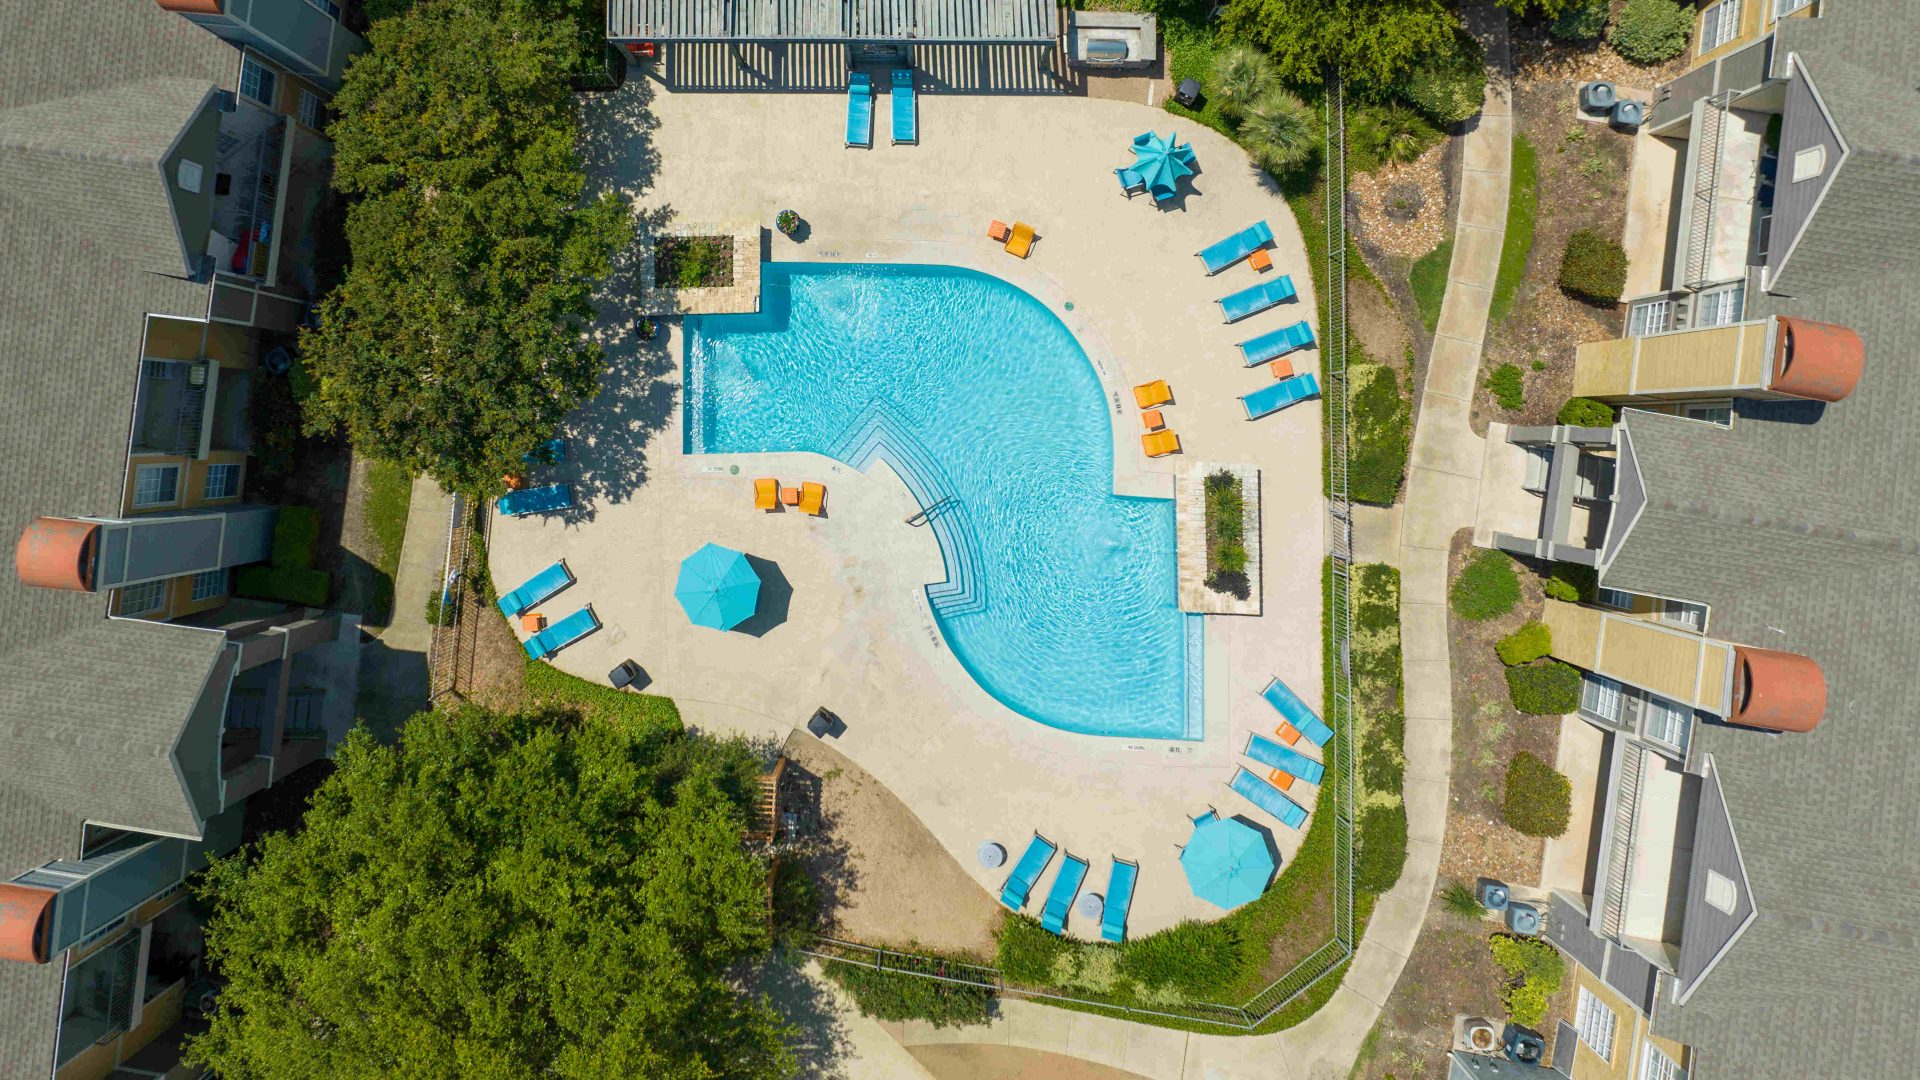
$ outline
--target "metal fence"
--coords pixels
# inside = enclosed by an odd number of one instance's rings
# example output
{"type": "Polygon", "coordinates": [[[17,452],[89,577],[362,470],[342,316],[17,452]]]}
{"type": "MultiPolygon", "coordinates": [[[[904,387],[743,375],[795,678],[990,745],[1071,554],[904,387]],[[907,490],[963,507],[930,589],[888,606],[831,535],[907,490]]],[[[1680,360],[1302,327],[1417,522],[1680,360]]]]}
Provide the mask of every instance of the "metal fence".
{"type": "Polygon", "coordinates": [[[1251,1031],[1271,1019],[1348,963],[1357,947],[1354,913],[1354,805],[1358,792],[1352,731],[1351,604],[1350,586],[1353,561],[1351,510],[1348,488],[1348,418],[1346,285],[1348,240],[1345,228],[1345,137],[1343,88],[1337,70],[1327,77],[1323,119],[1325,139],[1325,259],[1322,335],[1323,399],[1326,416],[1330,581],[1325,614],[1335,669],[1327,688],[1325,718],[1334,731],[1327,764],[1337,781],[1326,786],[1336,817],[1333,937],[1240,1006],[1201,1002],[1146,1008],[1092,996],[1034,990],[1007,983],[997,968],[821,938],[799,951],[816,958],[989,990],[996,994],[1091,1007],[1121,1014],[1251,1031]]]}
{"type": "Polygon", "coordinates": [[[452,499],[442,577],[438,585],[443,602],[439,621],[431,630],[428,653],[431,702],[450,694],[457,696],[472,682],[480,617],[486,613],[470,583],[487,573],[483,563],[490,518],[485,502],[473,503],[458,493],[452,499]]]}

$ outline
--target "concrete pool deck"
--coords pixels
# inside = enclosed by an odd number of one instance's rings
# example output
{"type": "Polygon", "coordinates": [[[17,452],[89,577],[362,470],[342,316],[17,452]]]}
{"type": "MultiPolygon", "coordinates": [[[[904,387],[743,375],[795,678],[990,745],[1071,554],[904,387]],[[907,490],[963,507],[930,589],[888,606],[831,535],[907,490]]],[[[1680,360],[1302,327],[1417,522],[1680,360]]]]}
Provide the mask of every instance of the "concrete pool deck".
{"type": "MultiPolygon", "coordinates": [[[[581,504],[568,515],[495,521],[492,550],[494,580],[509,588],[557,558],[566,558],[578,583],[543,607],[551,619],[591,602],[604,628],[558,655],[559,667],[597,682],[620,659],[637,661],[655,692],[674,697],[694,726],[780,739],[824,705],[848,725],[834,746],[887,785],[991,895],[1007,873],[980,869],[974,850],[986,838],[1017,852],[1035,830],[1092,864],[1085,889],[1105,893],[1110,855],[1139,861],[1142,870],[1128,925],[1135,935],[1222,913],[1189,893],[1175,851],[1207,806],[1266,825],[1287,860],[1301,841],[1225,787],[1248,731],[1271,731],[1278,718],[1258,693],[1277,674],[1317,707],[1320,701],[1320,576],[1325,540],[1319,400],[1249,423],[1237,399],[1270,379],[1241,365],[1236,342],[1314,314],[1312,280],[1289,208],[1223,136],[1182,126],[1203,165],[1191,192],[1170,212],[1121,196],[1113,175],[1138,131],[1172,126],[1167,113],[1127,103],[1063,97],[921,95],[921,145],[843,150],[844,99],[836,95],[668,93],[636,74],[623,90],[590,99],[591,163],[633,195],[644,233],[684,221],[762,221],[790,206],[808,222],[803,244],[772,235],[774,260],[935,262],[984,269],[1026,289],[1066,321],[1099,373],[1114,419],[1117,492],[1171,497],[1176,468],[1198,461],[1253,466],[1261,473],[1263,616],[1210,616],[1206,636],[1207,736],[1195,742],[1100,738],[1057,731],[1012,713],[979,687],[945,647],[922,590],[943,576],[932,532],[904,523],[919,507],[884,463],[864,474],[815,454],[685,455],[679,397],[682,345],[677,319],[644,346],[631,341],[632,310],[609,313],[604,391],[569,422],[574,452],[553,478],[574,482],[581,504]],[[736,547],[777,569],[750,634],[692,628],[670,594],[679,560],[708,540],[736,547]],[[1243,264],[1209,279],[1192,252],[1262,218],[1274,228],[1273,272],[1259,276],[1243,264]],[[1185,452],[1151,462],[1142,455],[1131,384],[1167,378],[1176,400],[1164,411],[1185,452]],[[752,478],[824,481],[829,491],[825,518],[751,510],[752,478]],[[1213,300],[1277,272],[1292,274],[1299,300],[1228,327],[1213,300]],[[984,233],[993,219],[1031,221],[1041,236],[1030,261],[1008,257],[984,233]]],[[[1062,860],[1057,858],[1033,891],[1035,913],[1062,860]]],[[[1293,354],[1297,371],[1318,371],[1316,351],[1293,354]]],[[[1099,929],[1074,918],[1069,932],[1094,937],[1099,929]]]]}

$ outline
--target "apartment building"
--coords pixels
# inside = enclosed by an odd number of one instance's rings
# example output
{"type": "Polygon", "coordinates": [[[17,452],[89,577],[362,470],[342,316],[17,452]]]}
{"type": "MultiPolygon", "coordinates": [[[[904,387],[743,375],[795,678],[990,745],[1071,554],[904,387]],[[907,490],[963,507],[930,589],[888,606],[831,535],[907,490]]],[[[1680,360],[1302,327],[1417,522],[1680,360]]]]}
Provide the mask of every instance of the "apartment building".
{"type": "Polygon", "coordinates": [[[1627,241],[1634,263],[1625,336],[1579,347],[1574,391],[1620,410],[1612,427],[1495,427],[1500,474],[1534,496],[1530,508],[1480,532],[1482,542],[1522,556],[1594,567],[1600,588],[1590,604],[1546,603],[1554,655],[1584,671],[1579,717],[1601,735],[1599,776],[1574,778],[1593,794],[1591,830],[1566,840],[1585,855],[1580,880],[1554,882],[1548,933],[1575,969],[1555,1063],[1573,1077],[1829,1077],[1903,1074],[1920,1049],[1920,857],[1907,841],[1920,821],[1920,765],[1906,684],[1920,664],[1920,518],[1909,477],[1920,458],[1920,86],[1920,15],[1909,0],[1721,0],[1702,9],[1696,63],[1659,92],[1638,147],[1627,241]]]}
{"type": "Polygon", "coordinates": [[[0,812],[0,1079],[178,1075],[178,1043],[197,988],[198,924],[184,902],[186,877],[239,842],[246,799],[324,754],[327,732],[350,719],[359,645],[352,621],[334,613],[231,597],[235,568],[267,558],[277,509],[249,498],[250,400],[267,380],[286,377],[275,348],[303,319],[316,290],[313,223],[327,196],[326,99],[358,42],[331,5],[300,0],[96,0],[90,3],[22,6],[0,34],[0,356],[10,387],[0,402],[0,445],[12,466],[0,480],[0,530],[16,541],[13,573],[1,575],[0,812]]]}

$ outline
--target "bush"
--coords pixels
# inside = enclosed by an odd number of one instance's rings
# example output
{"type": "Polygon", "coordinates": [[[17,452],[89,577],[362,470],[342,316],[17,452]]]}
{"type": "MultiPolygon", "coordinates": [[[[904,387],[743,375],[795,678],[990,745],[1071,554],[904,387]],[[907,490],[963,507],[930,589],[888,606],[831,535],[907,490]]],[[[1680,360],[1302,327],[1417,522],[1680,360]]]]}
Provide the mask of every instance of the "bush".
{"type": "Polygon", "coordinates": [[[1525,624],[1496,644],[1496,651],[1503,663],[1510,667],[1532,662],[1548,655],[1551,651],[1551,637],[1549,627],[1541,622],[1533,621],[1525,624]]]}
{"type": "Polygon", "coordinates": [[[1544,1020],[1549,1000],[1561,990],[1565,977],[1565,962],[1556,949],[1544,940],[1499,933],[1490,938],[1488,944],[1493,961],[1511,977],[1502,992],[1502,999],[1513,1022],[1528,1027],[1539,1028],[1544,1020]]]}
{"type": "Polygon", "coordinates": [[[429,626],[441,626],[444,620],[450,620],[456,608],[456,603],[441,590],[435,590],[428,595],[425,608],[425,617],[429,626]]]}
{"type": "Polygon", "coordinates": [[[1239,976],[1239,935],[1226,922],[1200,922],[1189,920],[1143,938],[1130,940],[1121,946],[1119,971],[1147,988],[1171,987],[1185,994],[1197,996],[1210,993],[1239,976]]]}
{"type": "Polygon", "coordinates": [[[1241,45],[1230,48],[1219,54],[1214,63],[1212,86],[1213,96],[1223,112],[1237,117],[1263,97],[1275,84],[1274,67],[1265,54],[1250,46],[1241,45]]]}
{"type": "Polygon", "coordinates": [[[240,567],[236,576],[235,593],[242,596],[313,607],[325,607],[330,593],[331,575],[321,570],[259,565],[240,567]]]}
{"type": "Polygon", "coordinates": [[[824,965],[824,972],[847,991],[864,1015],[885,1021],[925,1020],[938,1027],[983,1023],[990,1019],[993,993],[987,988],[876,970],[868,967],[831,960],[824,965]]]}
{"type": "Polygon", "coordinates": [[[1546,660],[1507,668],[1506,673],[1512,704],[1518,711],[1536,715],[1558,716],[1571,712],[1579,707],[1581,680],[1579,670],[1556,660],[1546,660]]]}
{"type": "Polygon", "coordinates": [[[1611,427],[1616,419],[1612,406],[1589,398],[1579,397],[1570,397],[1557,413],[1557,422],[1564,425],[1586,427],[1611,427]]]}
{"type": "Polygon", "coordinates": [[[1452,48],[1435,54],[1411,70],[1398,87],[1399,95],[1437,124],[1444,126],[1460,122],[1478,113],[1484,98],[1486,78],[1482,51],[1477,43],[1464,35],[1456,35],[1452,48]]]}
{"type": "Polygon", "coordinates": [[[1247,107],[1239,128],[1240,141],[1263,168],[1276,175],[1292,172],[1307,163],[1318,149],[1324,131],[1318,114],[1289,91],[1276,86],[1247,107]]]}
{"type": "Polygon", "coordinates": [[[1550,598],[1572,603],[1590,600],[1596,588],[1597,574],[1594,568],[1570,563],[1554,563],[1543,583],[1543,591],[1550,598]]]}
{"type": "Polygon", "coordinates": [[[1488,549],[1478,552],[1462,571],[1451,587],[1450,596],[1454,613],[1470,621],[1487,621],[1505,614],[1513,609],[1520,599],[1519,582],[1513,568],[1513,560],[1503,552],[1488,549]]]}
{"type": "Polygon", "coordinates": [[[1566,832],[1570,818],[1571,789],[1569,780],[1529,752],[1522,751],[1513,758],[1508,767],[1502,813],[1507,823],[1522,834],[1540,837],[1558,837],[1566,832]]]}
{"type": "Polygon", "coordinates": [[[1412,162],[1444,138],[1444,134],[1420,113],[1398,102],[1384,105],[1362,105],[1349,119],[1347,135],[1350,167],[1357,172],[1367,172],[1384,164],[1412,162]]]}
{"type": "Polygon", "coordinates": [[[1675,57],[1686,49],[1694,25],[1694,9],[1668,0],[1628,0],[1609,34],[1609,40],[1616,52],[1628,60],[1638,64],[1656,64],[1675,57]]]}
{"type": "Polygon", "coordinates": [[[1563,256],[1558,281],[1563,290],[1576,297],[1596,304],[1611,305],[1618,302],[1625,286],[1627,267],[1627,256],[1621,245],[1591,230],[1580,230],[1569,237],[1563,256]]]}
{"type": "Polygon", "coordinates": [[[1362,890],[1378,894],[1391,889],[1400,877],[1407,855],[1407,820],[1404,804],[1370,806],[1362,815],[1358,837],[1359,849],[1356,855],[1355,886],[1362,890]]]}
{"type": "Polygon", "coordinates": [[[1401,393],[1396,373],[1385,365],[1359,361],[1350,366],[1348,404],[1351,427],[1351,457],[1349,465],[1349,495],[1357,501],[1390,507],[1395,501],[1402,482],[1410,444],[1410,405],[1401,393]]]}
{"type": "Polygon", "coordinates": [[[1474,887],[1462,882],[1456,881],[1449,884],[1441,894],[1442,907],[1451,914],[1466,920],[1482,920],[1487,909],[1481,904],[1474,887]]]}
{"type": "Polygon", "coordinates": [[[1033,987],[1053,986],[1057,961],[1073,947],[1067,940],[1046,930],[1038,921],[1025,915],[1013,914],[1004,920],[997,936],[996,962],[1004,977],[1012,983],[1033,987]]]}
{"type": "Polygon", "coordinates": [[[1524,374],[1520,368],[1510,363],[1502,363],[1492,372],[1487,381],[1488,389],[1502,408],[1512,411],[1517,411],[1525,406],[1524,385],[1524,374]]]}
{"type": "Polygon", "coordinates": [[[1605,28],[1610,14],[1610,0],[1575,0],[1548,24],[1548,32],[1553,38],[1572,43],[1585,43],[1598,40],[1605,28]]]}
{"type": "Polygon", "coordinates": [[[314,550],[320,534],[320,520],[318,512],[310,508],[297,506],[283,506],[277,511],[271,546],[271,565],[277,568],[306,570],[313,568],[314,550]]]}

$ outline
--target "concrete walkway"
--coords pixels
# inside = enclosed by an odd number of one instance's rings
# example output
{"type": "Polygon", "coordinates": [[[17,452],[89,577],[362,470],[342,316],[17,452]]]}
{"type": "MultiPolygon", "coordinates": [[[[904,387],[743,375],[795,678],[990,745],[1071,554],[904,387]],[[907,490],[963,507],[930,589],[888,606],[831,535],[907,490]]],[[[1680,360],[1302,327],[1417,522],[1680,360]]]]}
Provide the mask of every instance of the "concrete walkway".
{"type": "Polygon", "coordinates": [[[395,733],[407,717],[430,706],[427,654],[431,634],[424,615],[427,596],[441,584],[451,499],[432,478],[423,475],[414,480],[410,498],[407,527],[394,583],[394,606],[389,625],[362,648],[359,713],[377,735],[385,736],[395,733]]]}

